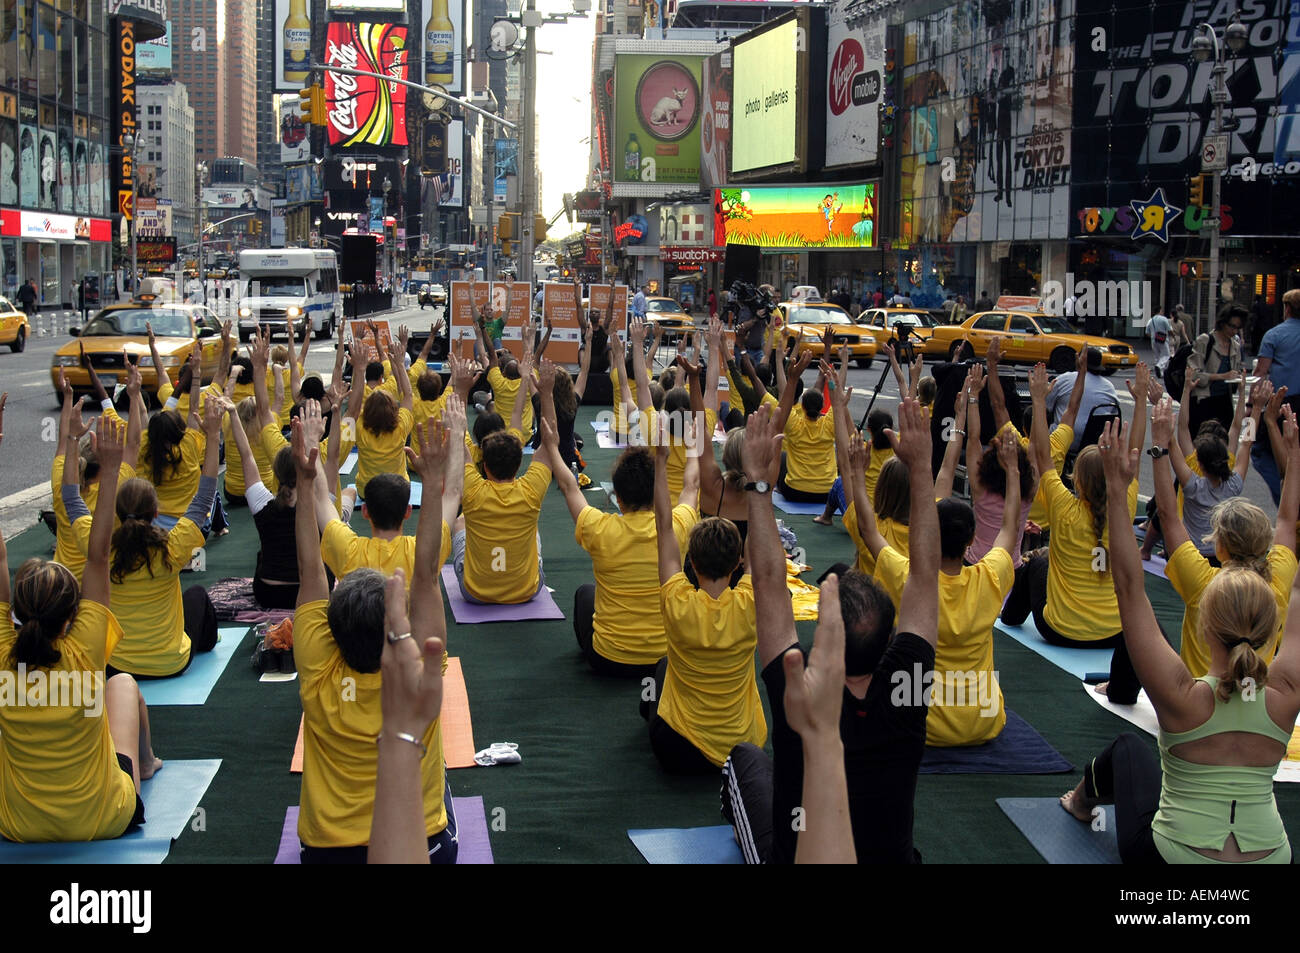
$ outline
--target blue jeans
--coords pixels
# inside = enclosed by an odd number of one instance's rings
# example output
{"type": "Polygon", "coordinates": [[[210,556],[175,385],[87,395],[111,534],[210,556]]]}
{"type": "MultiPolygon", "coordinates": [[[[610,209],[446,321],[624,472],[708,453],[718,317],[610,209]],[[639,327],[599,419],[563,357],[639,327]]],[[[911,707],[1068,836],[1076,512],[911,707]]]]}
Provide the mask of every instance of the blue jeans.
{"type": "MultiPolygon", "coordinates": [[[[465,570],[466,531],[462,530],[453,534],[452,545],[452,563],[461,595],[466,602],[479,605],[492,605],[473,596],[468,590],[464,582],[465,570]]],[[[545,586],[545,578],[542,561],[540,541],[540,533],[537,537],[538,547],[538,571],[539,579],[538,586],[533,598],[542,591],[545,586]]]]}
{"type": "Polygon", "coordinates": [[[1268,487],[1275,505],[1279,504],[1281,489],[1281,476],[1271,452],[1258,444],[1252,448],[1251,454],[1252,462],[1255,469],[1263,479],[1268,487]]]}

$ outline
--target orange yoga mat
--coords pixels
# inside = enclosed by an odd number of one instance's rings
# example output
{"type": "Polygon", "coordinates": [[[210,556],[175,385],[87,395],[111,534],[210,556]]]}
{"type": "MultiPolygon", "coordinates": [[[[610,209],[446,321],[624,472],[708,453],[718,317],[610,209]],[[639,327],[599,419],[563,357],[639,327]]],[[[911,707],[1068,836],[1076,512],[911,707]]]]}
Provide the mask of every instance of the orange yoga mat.
{"type": "MultiPolygon", "coordinates": [[[[476,752],[472,730],[472,723],[463,671],[459,657],[449,657],[443,683],[443,700],[440,718],[445,762],[448,768],[463,768],[475,766],[474,756],[476,752]]],[[[291,761],[290,773],[303,773],[303,723],[301,719],[291,761]]]]}

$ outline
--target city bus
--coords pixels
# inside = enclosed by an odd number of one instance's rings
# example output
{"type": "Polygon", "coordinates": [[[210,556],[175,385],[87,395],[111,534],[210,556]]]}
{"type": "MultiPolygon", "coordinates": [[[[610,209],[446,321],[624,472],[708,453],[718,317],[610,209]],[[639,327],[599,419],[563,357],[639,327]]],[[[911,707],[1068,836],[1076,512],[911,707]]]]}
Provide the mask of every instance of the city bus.
{"type": "Polygon", "coordinates": [[[252,250],[240,251],[239,270],[241,296],[239,300],[239,334],[241,341],[249,341],[258,327],[267,326],[273,332],[288,332],[288,321],[294,321],[300,336],[313,331],[319,339],[331,337],[339,321],[344,317],[339,285],[336,253],[332,250],[312,249],[252,250]]]}

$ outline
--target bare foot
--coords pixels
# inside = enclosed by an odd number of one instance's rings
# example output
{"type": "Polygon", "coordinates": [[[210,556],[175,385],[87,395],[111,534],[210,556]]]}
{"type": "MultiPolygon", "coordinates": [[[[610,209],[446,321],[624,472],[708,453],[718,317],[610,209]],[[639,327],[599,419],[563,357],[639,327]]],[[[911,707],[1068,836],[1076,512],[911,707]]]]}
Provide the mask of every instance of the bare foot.
{"type": "Polygon", "coordinates": [[[140,776],[142,781],[152,778],[158,771],[162,769],[164,762],[155,756],[146,759],[142,759],[146,762],[141,765],[140,776]]]}
{"type": "Polygon", "coordinates": [[[1101,682],[1093,687],[1094,692],[1100,695],[1107,696],[1108,682],[1101,682]]]}
{"type": "Polygon", "coordinates": [[[821,525],[828,526],[832,526],[832,520],[823,516],[813,516],[813,522],[821,525]]]}
{"type": "Polygon", "coordinates": [[[1084,796],[1079,787],[1061,796],[1060,803],[1067,812],[1077,819],[1084,822],[1090,822],[1093,817],[1092,810],[1097,802],[1084,796]]]}

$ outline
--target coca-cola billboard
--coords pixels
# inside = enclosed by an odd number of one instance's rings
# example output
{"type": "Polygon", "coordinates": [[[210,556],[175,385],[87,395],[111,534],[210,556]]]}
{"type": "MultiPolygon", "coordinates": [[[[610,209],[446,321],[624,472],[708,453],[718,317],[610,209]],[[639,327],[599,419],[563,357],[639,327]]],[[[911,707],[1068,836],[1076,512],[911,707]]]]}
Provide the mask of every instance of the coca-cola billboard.
{"type": "Polygon", "coordinates": [[[849,28],[847,16],[852,0],[837,0],[830,10],[827,70],[826,167],[867,164],[877,161],[879,144],[878,117],[884,57],[885,19],[856,20],[849,28]]]}
{"type": "MultiPolygon", "coordinates": [[[[385,82],[371,77],[349,75],[326,71],[325,76],[329,144],[341,147],[359,146],[376,147],[407,145],[406,116],[406,87],[398,83],[385,82]]],[[[326,65],[386,74],[400,80],[407,79],[409,52],[407,48],[407,27],[388,24],[331,22],[328,27],[325,57],[326,65]]]]}

